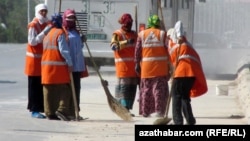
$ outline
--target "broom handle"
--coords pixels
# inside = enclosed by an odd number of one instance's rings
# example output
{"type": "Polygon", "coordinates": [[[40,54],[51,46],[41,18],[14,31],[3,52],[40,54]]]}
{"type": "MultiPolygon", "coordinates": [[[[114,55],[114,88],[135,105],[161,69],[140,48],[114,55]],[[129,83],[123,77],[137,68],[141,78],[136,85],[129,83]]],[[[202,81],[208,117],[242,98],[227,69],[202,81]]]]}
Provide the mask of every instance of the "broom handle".
{"type": "MultiPolygon", "coordinates": [[[[75,116],[77,122],[79,119],[79,112],[77,104],[76,96],[74,84],[72,73],[72,72],[69,73],[70,77],[71,85],[73,100],[75,112],[75,116]]],[[[62,0],[59,0],[59,14],[61,12],[61,8],[62,0]]]]}
{"type": "Polygon", "coordinates": [[[168,114],[170,107],[171,98],[171,94],[169,94],[169,96],[167,100],[166,110],[165,115],[166,118],[168,115],[168,114]]]}
{"type": "Polygon", "coordinates": [[[75,117],[77,122],[79,120],[78,116],[79,118],[79,112],[77,104],[76,94],[75,91],[74,82],[72,74],[72,72],[70,72],[70,76],[71,86],[72,92],[73,100],[75,111],[75,117]]]}
{"type": "Polygon", "coordinates": [[[138,16],[137,11],[137,5],[135,5],[135,30],[137,35],[138,33],[138,17],[137,14],[138,16]]]}
{"type": "MultiPolygon", "coordinates": [[[[95,62],[89,48],[88,44],[85,42],[84,42],[90,56],[91,60],[98,75],[101,80],[103,80],[102,76],[101,75],[95,62]]],[[[78,20],[76,16],[76,20],[77,24],[79,27],[81,34],[84,35],[82,31],[78,20]]]]}

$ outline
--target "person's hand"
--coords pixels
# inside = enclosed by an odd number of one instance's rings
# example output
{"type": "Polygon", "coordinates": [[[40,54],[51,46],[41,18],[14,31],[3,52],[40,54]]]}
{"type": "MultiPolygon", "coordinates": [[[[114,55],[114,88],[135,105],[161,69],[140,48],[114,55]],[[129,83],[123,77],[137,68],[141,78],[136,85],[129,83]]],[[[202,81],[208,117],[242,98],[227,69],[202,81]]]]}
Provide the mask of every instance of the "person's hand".
{"type": "Polygon", "coordinates": [[[45,34],[43,35],[47,35],[52,28],[54,26],[50,24],[46,26],[42,32],[45,34]]]}
{"type": "Polygon", "coordinates": [[[101,82],[103,86],[108,86],[108,81],[107,80],[103,80],[102,78],[101,82]]]}
{"type": "Polygon", "coordinates": [[[115,51],[119,50],[120,49],[118,45],[117,44],[113,44],[111,47],[112,50],[115,51]]]}
{"type": "Polygon", "coordinates": [[[134,44],[135,40],[136,39],[130,38],[132,39],[128,39],[127,42],[129,44],[134,44]]]}
{"type": "Polygon", "coordinates": [[[141,70],[140,64],[137,63],[135,66],[135,71],[138,76],[140,76],[141,70]]]}
{"type": "Polygon", "coordinates": [[[87,41],[87,37],[85,35],[81,35],[81,38],[82,42],[86,42],[87,41]]]}

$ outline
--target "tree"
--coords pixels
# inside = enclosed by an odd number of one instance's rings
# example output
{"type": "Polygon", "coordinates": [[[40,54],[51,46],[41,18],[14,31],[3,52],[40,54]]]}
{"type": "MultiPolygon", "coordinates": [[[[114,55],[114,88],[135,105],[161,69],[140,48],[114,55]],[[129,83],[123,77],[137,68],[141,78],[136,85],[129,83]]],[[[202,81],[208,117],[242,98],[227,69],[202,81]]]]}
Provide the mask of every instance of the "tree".
{"type": "MultiPolygon", "coordinates": [[[[3,27],[5,26],[0,26],[0,42],[3,43],[26,43],[27,41],[27,11],[28,7],[27,0],[1,0],[0,3],[0,16],[1,14],[0,21],[0,25],[6,25],[6,28],[3,27]]],[[[36,1],[32,0],[30,2],[30,7],[34,7],[30,9],[34,14],[34,8],[36,4],[36,1]]]]}

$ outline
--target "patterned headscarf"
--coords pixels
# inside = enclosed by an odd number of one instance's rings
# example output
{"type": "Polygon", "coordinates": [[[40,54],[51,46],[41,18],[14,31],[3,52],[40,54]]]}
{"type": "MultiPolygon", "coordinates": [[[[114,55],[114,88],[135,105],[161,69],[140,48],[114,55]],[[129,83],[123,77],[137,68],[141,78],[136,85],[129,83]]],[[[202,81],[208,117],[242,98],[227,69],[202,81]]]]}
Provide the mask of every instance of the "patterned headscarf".
{"type": "Polygon", "coordinates": [[[69,19],[68,17],[73,15],[74,16],[76,17],[75,11],[70,9],[67,9],[63,14],[63,25],[66,29],[71,30],[76,30],[76,23],[75,20],[77,19],[69,19]]]}
{"type": "Polygon", "coordinates": [[[149,17],[148,22],[148,26],[147,24],[148,28],[154,27],[158,27],[156,28],[160,27],[160,23],[161,25],[159,17],[157,15],[153,15],[149,17]]]}
{"type": "Polygon", "coordinates": [[[126,13],[122,15],[118,21],[122,26],[120,27],[124,30],[127,31],[131,31],[132,26],[133,22],[133,20],[130,14],[126,13]]]}

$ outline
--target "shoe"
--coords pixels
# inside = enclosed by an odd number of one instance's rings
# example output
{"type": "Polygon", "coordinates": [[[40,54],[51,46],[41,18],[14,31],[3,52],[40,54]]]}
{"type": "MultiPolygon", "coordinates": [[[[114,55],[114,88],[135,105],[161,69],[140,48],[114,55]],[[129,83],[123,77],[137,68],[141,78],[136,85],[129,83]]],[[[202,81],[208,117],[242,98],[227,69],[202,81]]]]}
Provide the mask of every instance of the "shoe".
{"type": "Polygon", "coordinates": [[[63,120],[64,121],[70,121],[70,119],[61,112],[60,111],[56,111],[55,113],[59,119],[63,120]]]}
{"type": "Polygon", "coordinates": [[[164,115],[160,113],[156,113],[155,117],[164,117],[164,115]]]}
{"type": "Polygon", "coordinates": [[[34,118],[36,118],[43,119],[47,117],[42,114],[38,112],[32,112],[31,116],[34,118]]]}
{"type": "Polygon", "coordinates": [[[60,118],[59,118],[55,115],[51,115],[47,116],[47,119],[52,120],[60,120],[60,118]]]}
{"type": "Polygon", "coordinates": [[[129,111],[130,115],[133,117],[135,117],[135,115],[129,111]]]}
{"type": "Polygon", "coordinates": [[[136,116],[132,113],[129,114],[133,117],[134,117],[136,116]]]}
{"type": "MultiPolygon", "coordinates": [[[[68,116],[69,119],[75,121],[76,121],[76,117],[74,116],[68,116]]],[[[89,118],[84,118],[80,116],[79,115],[78,120],[84,120],[89,118]]]]}
{"type": "Polygon", "coordinates": [[[151,115],[145,114],[141,115],[146,118],[150,116],[151,115]]]}

